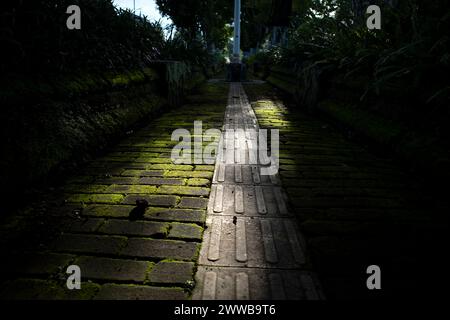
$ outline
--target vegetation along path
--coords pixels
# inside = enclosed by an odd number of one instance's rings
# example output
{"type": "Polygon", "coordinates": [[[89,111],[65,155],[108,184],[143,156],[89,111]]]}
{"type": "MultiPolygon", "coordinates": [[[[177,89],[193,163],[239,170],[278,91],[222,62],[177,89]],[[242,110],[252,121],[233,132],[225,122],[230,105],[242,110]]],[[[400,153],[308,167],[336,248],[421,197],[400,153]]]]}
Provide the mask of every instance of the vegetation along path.
{"type": "Polygon", "coordinates": [[[102,158],[93,161],[81,172],[68,180],[64,186],[54,192],[41,202],[15,216],[2,229],[2,264],[8,279],[1,286],[1,298],[13,299],[188,299],[194,284],[194,277],[202,236],[210,187],[215,165],[177,165],[172,163],[171,152],[177,141],[171,141],[172,132],[181,127],[192,131],[195,119],[203,121],[203,129],[221,128],[228,89],[226,85],[204,85],[196,96],[191,96],[187,104],[160,117],[146,127],[118,143],[112,151],[102,158]],[[67,290],[66,285],[66,270],[69,265],[78,265],[81,270],[82,281],[81,290],[67,290]],[[30,253],[23,254],[24,249],[30,253]]]}
{"type": "Polygon", "coordinates": [[[189,98],[185,106],[169,112],[121,141],[104,157],[91,161],[86,167],[40,201],[8,219],[1,227],[2,271],[1,297],[12,299],[309,299],[361,297],[368,294],[365,270],[369,265],[378,264],[387,275],[383,287],[389,293],[404,292],[415,285],[409,274],[425,266],[436,256],[428,235],[440,236],[441,226],[431,223],[440,210],[439,203],[428,201],[427,195],[390,159],[376,157],[361,147],[347,140],[327,123],[288,109],[268,84],[253,82],[244,85],[210,82],[189,98]],[[203,129],[278,129],[280,133],[280,172],[272,176],[260,175],[261,165],[241,164],[255,144],[251,136],[222,136],[223,157],[219,157],[215,165],[199,164],[172,164],[171,155],[174,144],[170,136],[175,129],[185,128],[193,132],[194,121],[203,121],[203,129]],[[81,290],[67,290],[68,265],[80,265],[82,278],[81,290]]]}

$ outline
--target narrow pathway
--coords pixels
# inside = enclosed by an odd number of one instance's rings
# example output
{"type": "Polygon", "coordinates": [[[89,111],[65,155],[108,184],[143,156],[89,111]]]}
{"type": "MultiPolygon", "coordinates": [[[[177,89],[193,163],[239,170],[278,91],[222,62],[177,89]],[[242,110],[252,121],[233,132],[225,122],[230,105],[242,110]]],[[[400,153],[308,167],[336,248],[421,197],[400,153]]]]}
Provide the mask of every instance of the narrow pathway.
{"type": "Polygon", "coordinates": [[[231,83],[224,123],[222,139],[223,152],[216,163],[208,209],[206,225],[196,278],[197,285],[193,295],[193,299],[236,299],[240,300],[255,299],[319,299],[323,298],[316,276],[309,270],[308,260],[305,251],[305,243],[297,227],[297,223],[287,204],[287,197],[281,185],[278,175],[261,175],[262,165],[252,160],[257,142],[251,130],[258,133],[259,127],[255,114],[240,83],[231,83]]]}
{"type": "Polygon", "coordinates": [[[433,287],[442,284],[447,268],[441,257],[448,239],[446,214],[449,210],[448,200],[432,193],[390,159],[375,156],[359,145],[351,142],[326,122],[286,107],[269,85],[258,83],[243,85],[214,82],[206,85],[182,107],[168,112],[121,141],[105,156],[93,160],[61,186],[43,195],[41,200],[9,217],[0,227],[0,249],[2,253],[0,295],[2,299],[321,299],[340,299],[372,298],[375,294],[366,287],[366,267],[379,264],[383,273],[383,289],[377,294],[394,298],[421,293],[430,296],[439,294],[433,287]],[[222,134],[221,147],[224,152],[215,165],[197,164],[172,164],[171,154],[174,144],[170,136],[175,129],[185,128],[193,132],[194,121],[203,121],[203,129],[234,129],[238,135],[222,134]],[[249,131],[262,129],[278,129],[280,134],[280,171],[272,176],[261,175],[262,164],[252,163],[256,139],[249,131]],[[82,290],[71,290],[66,288],[67,267],[75,264],[81,267],[82,290]],[[136,213],[136,199],[147,200],[148,207],[136,213]],[[312,269],[320,275],[320,285],[312,269]],[[132,212],[138,214],[130,220],[132,212]]]}
{"type": "Polygon", "coordinates": [[[121,141],[105,156],[93,160],[82,170],[67,180],[65,184],[42,196],[40,201],[13,215],[0,228],[0,248],[2,253],[0,298],[5,299],[189,299],[194,285],[194,272],[196,268],[205,219],[207,203],[214,169],[214,165],[177,165],[172,163],[171,152],[178,141],[171,141],[172,131],[182,128],[193,131],[194,121],[203,120],[203,130],[221,127],[225,108],[228,86],[224,84],[203,85],[197,95],[189,97],[187,104],[151,121],[148,126],[133,133],[121,141]],[[66,286],[68,276],[66,272],[68,265],[78,265],[81,270],[81,290],[68,290],[66,286]],[[147,201],[148,207],[137,208],[135,200],[147,201]]]}

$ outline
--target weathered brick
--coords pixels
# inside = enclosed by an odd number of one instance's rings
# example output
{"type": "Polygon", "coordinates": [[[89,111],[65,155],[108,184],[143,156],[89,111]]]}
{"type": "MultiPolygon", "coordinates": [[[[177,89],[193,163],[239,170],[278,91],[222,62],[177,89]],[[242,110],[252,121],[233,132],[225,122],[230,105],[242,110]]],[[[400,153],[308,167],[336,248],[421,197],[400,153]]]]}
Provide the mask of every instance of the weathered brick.
{"type": "Polygon", "coordinates": [[[161,177],[164,175],[164,171],[162,170],[135,170],[129,169],[131,170],[124,170],[121,174],[121,176],[132,177],[161,177]]]}
{"type": "Polygon", "coordinates": [[[149,165],[147,169],[150,170],[168,170],[187,171],[191,171],[193,170],[193,166],[189,165],[185,165],[167,164],[151,164],[153,165],[149,165]]]}
{"type": "Polygon", "coordinates": [[[139,184],[146,185],[181,185],[185,184],[183,179],[169,178],[164,178],[148,177],[144,177],[139,179],[139,184]]]}
{"type": "Polygon", "coordinates": [[[135,205],[137,199],[144,199],[148,201],[149,205],[154,206],[162,206],[171,207],[175,206],[179,199],[180,198],[174,195],[129,195],[127,196],[126,196],[122,203],[125,204],[135,205]]]}
{"type": "Polygon", "coordinates": [[[133,194],[131,193],[146,194],[153,193],[155,192],[157,188],[156,186],[144,185],[111,185],[113,186],[109,186],[106,190],[106,192],[110,193],[114,193],[133,194]]]}
{"type": "Polygon", "coordinates": [[[114,175],[119,175],[123,172],[123,168],[122,167],[112,168],[114,167],[109,168],[105,167],[101,168],[97,167],[89,167],[81,171],[82,176],[83,175],[89,175],[97,177],[104,177],[114,175]]]}
{"type": "Polygon", "coordinates": [[[122,165],[124,169],[130,169],[145,170],[147,166],[145,163],[129,162],[127,163],[123,163],[122,165]]]}
{"type": "Polygon", "coordinates": [[[62,188],[64,192],[69,193],[102,193],[106,191],[107,186],[99,184],[75,184],[73,185],[67,185],[62,188]]]}
{"type": "Polygon", "coordinates": [[[123,200],[124,196],[119,194],[72,194],[74,195],[69,195],[67,199],[67,202],[74,203],[94,203],[115,204],[119,203],[123,200]]]}
{"type": "Polygon", "coordinates": [[[47,274],[53,274],[62,271],[70,262],[74,260],[75,256],[67,254],[47,253],[26,253],[18,255],[10,256],[5,259],[3,263],[4,270],[8,272],[20,274],[42,275],[47,274]]]}
{"type": "Polygon", "coordinates": [[[178,206],[178,207],[183,208],[201,209],[205,209],[207,208],[208,200],[207,198],[191,197],[183,197],[180,202],[178,206]]]}
{"type": "Polygon", "coordinates": [[[74,264],[78,265],[81,269],[83,278],[87,279],[100,280],[125,281],[143,282],[146,278],[146,272],[153,264],[149,262],[119,259],[104,258],[84,256],[77,259],[74,264]]]}
{"type": "Polygon", "coordinates": [[[195,168],[196,171],[211,171],[213,172],[215,170],[215,166],[213,165],[196,165],[195,168]]]}
{"type": "Polygon", "coordinates": [[[123,256],[150,258],[188,260],[193,260],[197,257],[198,249],[198,244],[190,242],[186,242],[171,240],[141,239],[143,238],[129,238],[127,247],[122,252],[123,256]]]}
{"type": "MultiPolygon", "coordinates": [[[[150,163],[155,164],[168,164],[172,163],[172,160],[169,158],[163,158],[165,157],[152,158],[142,157],[135,160],[137,162],[141,162],[146,164],[150,163]]],[[[146,169],[148,166],[149,165],[146,165],[146,169]]]]}
{"type": "Polygon", "coordinates": [[[86,218],[84,217],[79,219],[75,218],[70,218],[64,219],[64,224],[62,230],[66,232],[79,233],[90,233],[94,232],[102,225],[104,221],[103,219],[91,218],[86,218]]]}
{"type": "Polygon", "coordinates": [[[171,226],[169,233],[169,237],[171,238],[188,239],[196,240],[200,240],[202,239],[202,235],[203,229],[199,226],[194,224],[172,223],[171,226]]]}
{"type": "Polygon", "coordinates": [[[165,142],[158,139],[158,141],[156,141],[149,143],[145,144],[145,146],[150,147],[157,147],[161,148],[168,147],[168,148],[174,146],[176,142],[174,141],[167,141],[165,142]]]}
{"type": "Polygon", "coordinates": [[[154,266],[150,272],[148,279],[151,283],[176,284],[183,285],[188,284],[189,281],[193,281],[194,273],[194,263],[190,262],[179,262],[175,261],[171,262],[161,261],[154,266]]]}
{"type": "Polygon", "coordinates": [[[144,216],[145,219],[153,220],[174,221],[186,222],[203,223],[205,219],[206,212],[203,210],[181,209],[172,209],[152,207],[146,210],[146,214],[144,216]]]}
{"type": "Polygon", "coordinates": [[[141,158],[151,158],[158,157],[159,155],[159,153],[153,152],[142,152],[138,153],[134,153],[141,158]]]}
{"type": "Polygon", "coordinates": [[[187,180],[187,185],[192,186],[204,186],[208,187],[211,185],[211,181],[209,179],[199,178],[191,178],[187,180]]]}
{"type": "Polygon", "coordinates": [[[114,220],[109,220],[100,228],[99,232],[109,234],[125,235],[154,237],[155,236],[162,236],[166,235],[169,225],[168,223],[156,222],[137,221],[133,221],[113,219],[114,220]]]}
{"type": "Polygon", "coordinates": [[[170,177],[189,178],[206,178],[211,179],[213,176],[213,172],[205,171],[166,171],[164,174],[165,177],[170,177]]]}
{"type": "Polygon", "coordinates": [[[124,217],[128,217],[131,211],[134,207],[133,206],[119,205],[92,205],[85,208],[82,212],[82,216],[108,217],[119,218],[124,217]]]}
{"type": "MultiPolygon", "coordinates": [[[[79,212],[82,206],[80,204],[74,203],[66,203],[62,205],[60,205],[60,201],[59,203],[49,204],[49,206],[45,208],[46,210],[46,217],[51,217],[49,216],[61,218],[64,217],[73,216],[74,211],[78,211],[79,212]]],[[[33,208],[28,208],[20,212],[22,214],[26,216],[33,215],[35,215],[38,210],[39,212],[39,207],[31,207],[33,208]]]]}
{"type": "MultiPolygon", "coordinates": [[[[146,147],[142,148],[142,151],[149,152],[153,152],[160,153],[160,157],[164,157],[162,156],[167,153],[170,155],[172,148],[157,148],[149,147],[146,147]]],[[[153,130],[158,130],[155,128],[153,128],[153,130]]]]}
{"type": "Polygon", "coordinates": [[[183,195],[204,196],[208,196],[211,189],[207,188],[199,187],[176,186],[162,186],[160,187],[159,187],[157,192],[161,194],[172,194],[183,195]]]}
{"type": "Polygon", "coordinates": [[[91,235],[69,234],[64,234],[58,238],[54,245],[55,250],[59,251],[76,252],[90,253],[103,254],[118,254],[122,248],[126,245],[127,238],[118,236],[103,236],[91,235]]]}
{"type": "Polygon", "coordinates": [[[65,283],[59,283],[55,281],[35,279],[16,279],[18,280],[9,281],[3,284],[0,290],[0,297],[9,300],[88,300],[93,298],[100,289],[99,285],[93,283],[81,282],[81,290],[68,290],[65,283]]]}
{"type": "Polygon", "coordinates": [[[179,288],[164,288],[147,286],[129,285],[106,284],[101,287],[99,294],[94,299],[107,300],[183,300],[188,298],[187,294],[183,289],[179,288]]]}

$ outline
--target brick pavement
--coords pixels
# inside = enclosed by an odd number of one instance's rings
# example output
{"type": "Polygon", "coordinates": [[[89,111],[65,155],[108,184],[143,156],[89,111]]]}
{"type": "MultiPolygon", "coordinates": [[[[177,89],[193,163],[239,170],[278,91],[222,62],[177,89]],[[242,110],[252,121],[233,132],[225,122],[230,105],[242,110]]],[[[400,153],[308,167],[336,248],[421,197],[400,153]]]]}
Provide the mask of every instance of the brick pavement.
{"type": "MultiPolygon", "coordinates": [[[[365,266],[380,263],[394,289],[415,294],[418,281],[437,283],[429,278],[439,276],[437,261],[446,234],[440,213],[448,211],[447,203],[439,202],[390,159],[375,156],[360,146],[350,142],[326,122],[289,110],[269,86],[262,84],[244,85],[250,105],[240,87],[215,82],[206,85],[181,108],[171,111],[119,142],[108,154],[96,159],[36,203],[7,218],[0,227],[0,247],[2,251],[2,275],[0,297],[10,299],[260,299],[315,299],[324,297],[312,269],[318,273],[327,299],[370,297],[365,286],[365,266]],[[204,128],[238,127],[280,129],[280,176],[267,177],[258,174],[258,167],[227,161],[209,165],[172,164],[170,154],[175,143],[170,138],[172,131],[179,128],[192,129],[194,120],[202,120],[204,128]],[[82,290],[71,291],[65,288],[67,265],[79,264],[82,271],[82,290]],[[141,212],[134,207],[137,199],[145,199],[150,206],[141,212]],[[414,277],[417,271],[426,270],[427,278],[414,277]],[[129,219],[133,209],[137,218],[129,219]]],[[[235,149],[242,143],[224,140],[225,151],[235,149]]]]}
{"type": "Polygon", "coordinates": [[[194,276],[204,228],[206,208],[215,165],[174,165],[170,159],[172,148],[178,142],[170,140],[173,129],[184,128],[193,131],[194,120],[203,120],[203,130],[222,127],[228,87],[224,84],[212,84],[203,86],[198,94],[191,96],[185,106],[167,113],[121,141],[107,154],[90,162],[82,171],[67,179],[67,182],[39,202],[11,217],[1,228],[1,243],[3,259],[2,269],[7,274],[2,281],[0,297],[10,299],[189,299],[194,283],[194,276]],[[82,289],[70,291],[66,287],[66,267],[73,264],[81,267],[82,289]],[[130,213],[136,208],[136,199],[145,199],[149,205],[136,219],[130,220],[130,213]]]}

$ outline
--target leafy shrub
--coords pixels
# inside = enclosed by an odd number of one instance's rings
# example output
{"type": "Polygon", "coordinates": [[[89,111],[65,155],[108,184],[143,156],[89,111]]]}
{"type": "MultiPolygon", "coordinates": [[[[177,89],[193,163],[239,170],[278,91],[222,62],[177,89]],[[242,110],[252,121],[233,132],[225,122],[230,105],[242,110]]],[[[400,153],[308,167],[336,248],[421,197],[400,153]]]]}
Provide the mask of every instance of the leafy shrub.
{"type": "Polygon", "coordinates": [[[161,58],[161,51],[164,45],[164,35],[161,26],[157,23],[151,23],[145,18],[137,17],[128,10],[117,9],[110,0],[22,0],[2,4],[6,7],[0,16],[1,25],[0,40],[2,44],[0,68],[2,72],[18,71],[27,73],[56,72],[70,72],[76,70],[100,70],[132,68],[138,67],[149,60],[161,58]],[[70,16],[66,12],[67,6],[77,4],[81,9],[81,30],[68,30],[66,26],[66,19],[70,16]]]}
{"type": "Polygon", "coordinates": [[[371,3],[380,5],[382,10],[382,30],[370,30],[366,27],[364,11],[358,15],[354,8],[356,4],[365,2],[360,0],[310,0],[302,3],[303,7],[292,20],[288,33],[288,44],[282,48],[276,48],[261,55],[254,57],[254,61],[267,64],[281,64],[296,70],[300,84],[316,77],[311,77],[311,69],[320,74],[325,67],[328,71],[326,78],[331,79],[330,72],[341,77],[344,81],[351,82],[358,78],[359,88],[355,88],[361,100],[365,102],[377,99],[389,99],[398,105],[400,116],[405,120],[409,117],[418,118],[417,112],[438,118],[442,116],[448,117],[448,104],[450,96],[450,87],[448,83],[448,74],[450,70],[450,54],[449,47],[450,13],[446,9],[447,1],[404,0],[390,1],[385,0],[371,1],[371,3]]]}

